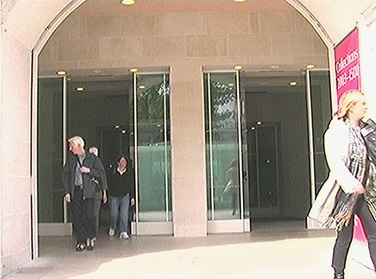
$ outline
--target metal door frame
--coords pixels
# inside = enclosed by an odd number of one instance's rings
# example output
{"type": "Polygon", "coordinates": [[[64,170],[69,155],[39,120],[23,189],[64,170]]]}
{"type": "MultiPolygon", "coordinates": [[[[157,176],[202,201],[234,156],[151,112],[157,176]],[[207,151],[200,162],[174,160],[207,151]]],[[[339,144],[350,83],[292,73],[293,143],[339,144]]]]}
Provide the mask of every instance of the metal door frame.
{"type": "MultiPolygon", "coordinates": [[[[330,74],[329,69],[321,69],[306,69],[306,88],[307,110],[308,132],[309,158],[310,180],[310,188],[311,206],[316,198],[316,185],[315,172],[314,141],[313,125],[312,104],[312,100],[311,83],[310,72],[322,72],[326,71],[330,74]]],[[[306,225],[307,229],[311,229],[318,228],[318,224],[307,217],[306,220],[307,220],[306,225]]],[[[332,109],[332,104],[330,104],[330,105],[332,109]]]]}
{"type": "MultiPolygon", "coordinates": [[[[73,232],[72,223],[68,221],[68,206],[66,201],[62,197],[63,203],[63,221],[55,223],[40,223],[37,220],[38,232],[38,236],[61,236],[72,235],[73,232]]],[[[62,76],[42,76],[38,77],[38,81],[40,79],[52,78],[50,79],[62,79],[62,89],[63,107],[62,111],[63,113],[62,118],[63,124],[62,139],[63,165],[65,164],[67,157],[67,143],[66,139],[67,135],[67,76],[66,75],[62,76]]],[[[36,113],[38,109],[38,98],[37,94],[33,94],[33,106],[36,113]]],[[[36,132],[38,129],[38,125],[37,127],[38,119],[37,120],[38,113],[33,114],[34,120],[33,120],[36,132]]],[[[35,168],[34,173],[34,185],[38,185],[38,177],[37,168],[35,168]]],[[[38,139],[35,132],[35,146],[36,154],[38,153],[37,146],[38,139]]],[[[37,208],[34,214],[38,214],[37,208]]],[[[35,160],[35,166],[37,163],[35,160]]]]}
{"type": "MultiPolygon", "coordinates": [[[[239,203],[240,219],[226,220],[215,220],[214,214],[212,214],[212,219],[207,221],[207,230],[208,234],[213,233],[243,232],[250,231],[250,218],[244,218],[244,181],[243,166],[243,153],[242,124],[241,120],[243,108],[242,105],[242,101],[240,91],[240,70],[229,70],[219,71],[211,70],[209,71],[202,71],[202,80],[204,79],[204,75],[208,73],[208,86],[207,91],[210,97],[211,92],[210,85],[210,74],[227,73],[234,73],[236,82],[236,92],[237,114],[237,126],[238,148],[239,171],[240,197],[239,203]]],[[[210,186],[211,190],[211,209],[213,213],[215,212],[214,201],[214,187],[213,176],[211,176],[210,186]]],[[[209,133],[209,146],[210,144],[209,154],[210,162],[212,162],[212,145],[213,141],[211,133],[209,133]]],[[[209,110],[209,130],[212,130],[211,125],[211,113],[209,110]]],[[[211,110],[210,98],[208,98],[209,102],[208,107],[211,110]]],[[[211,172],[213,172],[213,165],[210,163],[211,172]]],[[[205,88],[203,88],[203,92],[205,92],[205,88]]]]}
{"type": "MultiPolygon", "coordinates": [[[[134,156],[135,180],[136,189],[135,194],[136,205],[135,209],[135,220],[132,224],[132,232],[137,235],[152,235],[173,234],[173,220],[169,222],[169,210],[168,206],[169,206],[168,200],[169,198],[168,187],[165,188],[166,194],[166,221],[162,222],[141,222],[139,219],[139,177],[139,169],[138,162],[139,158],[138,153],[138,133],[137,94],[138,90],[137,85],[137,76],[148,75],[163,75],[164,83],[166,83],[166,75],[169,75],[171,73],[167,72],[147,72],[137,73],[139,72],[133,74],[133,108],[134,140],[133,144],[134,156]]],[[[164,129],[165,160],[169,159],[168,158],[167,149],[167,129],[164,129]]],[[[166,98],[164,94],[164,127],[167,127],[167,119],[166,115],[167,111],[166,98]]],[[[167,170],[165,169],[165,175],[164,179],[166,184],[168,183],[167,170]]],[[[165,164],[165,168],[167,169],[167,164],[165,164]]]]}

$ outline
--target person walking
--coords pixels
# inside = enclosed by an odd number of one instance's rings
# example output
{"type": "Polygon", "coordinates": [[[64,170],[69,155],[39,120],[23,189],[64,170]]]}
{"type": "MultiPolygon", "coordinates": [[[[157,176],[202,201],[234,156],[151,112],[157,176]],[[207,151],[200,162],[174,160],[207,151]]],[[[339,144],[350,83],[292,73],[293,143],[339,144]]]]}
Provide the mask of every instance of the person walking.
{"type": "Polygon", "coordinates": [[[96,235],[96,222],[94,206],[94,201],[96,193],[96,181],[105,175],[105,171],[99,158],[93,154],[85,151],[84,147],[85,143],[82,137],[76,136],[69,139],[69,149],[72,153],[63,168],[62,174],[62,178],[64,193],[64,198],[66,202],[72,204],[73,221],[74,233],[77,241],[76,250],[78,253],[86,249],[93,250],[94,246],[94,239],[96,235]]]}
{"type": "MultiPolygon", "coordinates": [[[[105,175],[97,180],[96,181],[97,185],[96,186],[96,194],[94,200],[94,209],[96,220],[96,235],[94,239],[95,241],[98,237],[99,227],[99,223],[100,207],[103,202],[103,204],[107,203],[107,188],[108,190],[107,182],[107,178],[106,173],[105,175]]],[[[89,147],[88,151],[98,157],[99,156],[99,152],[98,148],[94,147],[89,147]]]]}
{"type": "Polygon", "coordinates": [[[338,109],[330,123],[329,127],[325,133],[324,139],[325,145],[325,153],[330,172],[328,178],[321,189],[309,213],[309,217],[317,221],[323,226],[336,226],[337,232],[332,258],[332,266],[334,270],[334,279],[343,279],[348,254],[353,235],[354,218],[354,214],[360,218],[364,226],[368,238],[369,254],[376,269],[376,231],[375,210],[372,215],[372,208],[376,205],[368,199],[371,189],[375,188],[374,183],[370,183],[370,163],[368,155],[366,143],[360,129],[365,125],[362,119],[366,116],[367,108],[366,98],[362,92],[356,90],[352,90],[345,93],[340,100],[338,109]]]}
{"type": "Polygon", "coordinates": [[[127,157],[125,156],[120,156],[117,161],[117,168],[109,178],[108,191],[110,206],[111,222],[110,227],[108,231],[109,236],[114,236],[116,229],[118,220],[119,218],[119,238],[127,239],[130,237],[128,233],[130,207],[135,205],[135,200],[134,198],[135,194],[135,186],[134,171],[131,166],[127,157]]]}

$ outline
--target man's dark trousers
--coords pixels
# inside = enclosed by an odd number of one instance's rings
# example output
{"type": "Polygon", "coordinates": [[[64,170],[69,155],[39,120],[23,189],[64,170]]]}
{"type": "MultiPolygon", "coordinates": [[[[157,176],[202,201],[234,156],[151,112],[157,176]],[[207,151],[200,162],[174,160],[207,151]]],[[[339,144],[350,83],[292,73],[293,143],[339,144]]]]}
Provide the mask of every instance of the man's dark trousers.
{"type": "Polygon", "coordinates": [[[92,239],[96,237],[96,220],[94,206],[94,198],[87,199],[83,199],[83,191],[80,186],[75,186],[75,190],[73,200],[72,200],[74,224],[74,230],[77,241],[80,244],[86,244],[86,239],[92,239]]]}

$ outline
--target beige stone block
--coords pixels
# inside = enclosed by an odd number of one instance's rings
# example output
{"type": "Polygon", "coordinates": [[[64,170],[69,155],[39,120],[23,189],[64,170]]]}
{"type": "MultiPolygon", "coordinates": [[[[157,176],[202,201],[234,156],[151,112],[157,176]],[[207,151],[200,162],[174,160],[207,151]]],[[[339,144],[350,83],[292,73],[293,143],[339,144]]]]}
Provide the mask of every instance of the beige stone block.
{"type": "Polygon", "coordinates": [[[177,185],[174,188],[174,202],[177,203],[191,201],[197,202],[200,201],[206,203],[207,198],[206,177],[205,168],[204,171],[200,176],[180,177],[174,177],[174,185],[177,185]],[[198,184],[201,187],[197,187],[198,184]],[[200,183],[197,182],[200,181],[200,183]]]}
{"type": "MultiPolygon", "coordinates": [[[[206,232],[207,218],[206,220],[207,213],[206,200],[199,200],[197,201],[181,201],[178,203],[174,203],[174,209],[173,207],[174,217],[174,235],[177,236],[198,236],[206,232]]],[[[191,190],[194,191],[194,189],[191,190]]],[[[175,199],[175,193],[174,196],[175,199]]]]}
{"type": "Polygon", "coordinates": [[[204,12],[188,13],[190,12],[177,12],[175,13],[166,13],[160,14],[157,18],[157,24],[156,26],[157,34],[162,34],[170,36],[185,35],[203,35],[207,34],[207,24],[206,13],[204,12]]]}
{"type": "Polygon", "coordinates": [[[313,51],[315,55],[324,55],[328,56],[328,48],[319,36],[313,36],[313,51]]]}
{"type": "Polygon", "coordinates": [[[306,56],[302,55],[304,56],[294,56],[293,59],[294,63],[296,63],[302,65],[303,65],[303,69],[306,65],[310,64],[314,64],[316,67],[317,68],[328,69],[329,67],[329,63],[328,56],[325,55],[321,56],[315,55],[317,56],[306,56]]]}
{"type": "Polygon", "coordinates": [[[274,56],[251,56],[252,59],[250,64],[252,65],[288,65],[292,63],[293,61],[293,56],[289,55],[278,55],[274,56]]]}
{"type": "MultiPolygon", "coordinates": [[[[190,150],[178,150],[177,151],[175,147],[171,155],[174,157],[173,163],[174,161],[174,181],[178,178],[187,178],[189,181],[189,178],[205,178],[205,150],[196,150],[193,148],[190,150]]],[[[180,187],[184,187],[185,182],[182,181],[179,183],[180,187]]],[[[192,147],[194,146],[190,144],[188,144],[192,147]]]]}
{"type": "Polygon", "coordinates": [[[201,69],[202,58],[196,59],[187,58],[185,59],[174,59],[168,63],[170,63],[170,70],[171,84],[175,86],[185,86],[192,82],[200,84],[202,77],[201,69]],[[189,83],[182,85],[178,85],[182,82],[187,82],[185,81],[189,81],[189,83]]]}
{"type": "MultiPolygon", "coordinates": [[[[30,108],[22,106],[18,106],[19,118],[16,118],[17,127],[16,125],[16,127],[18,131],[16,136],[20,141],[20,142],[29,144],[31,135],[30,134],[30,126],[27,124],[31,123],[31,112],[30,108]]],[[[29,150],[24,153],[24,159],[30,155],[29,150]]]]}
{"type": "Polygon", "coordinates": [[[8,18],[8,16],[12,13],[10,12],[14,9],[17,2],[13,1],[12,1],[1,2],[1,10],[2,22],[6,22],[8,18]]]}
{"type": "MultiPolygon", "coordinates": [[[[30,70],[29,64],[31,60],[31,51],[23,44],[15,39],[12,35],[7,32],[2,32],[2,45],[3,51],[1,59],[2,61],[7,67],[3,67],[3,70],[9,70],[6,68],[11,64],[15,66],[20,70],[29,72],[30,70]]],[[[13,75],[17,73],[17,72],[11,74],[13,75]]]]}
{"type": "Polygon", "coordinates": [[[188,57],[197,57],[218,56],[225,56],[227,53],[227,46],[228,36],[186,36],[186,51],[188,57]]]}
{"type": "Polygon", "coordinates": [[[291,15],[292,31],[294,34],[301,33],[316,33],[316,32],[312,26],[301,14],[296,12],[292,12],[291,15]]]}
{"type": "MultiPolygon", "coordinates": [[[[203,99],[203,89],[201,86],[202,83],[200,79],[196,81],[190,81],[192,82],[186,81],[182,82],[176,81],[172,81],[171,88],[172,92],[171,93],[171,101],[176,105],[180,104],[181,105],[187,105],[193,107],[193,106],[198,108],[203,105],[204,100],[203,99]]],[[[172,77],[176,77],[173,74],[172,77]]]]}
{"type": "Polygon", "coordinates": [[[250,33],[250,13],[246,11],[242,12],[230,12],[223,11],[219,12],[207,12],[208,35],[240,34],[250,33]]]}
{"type": "Polygon", "coordinates": [[[259,25],[261,24],[259,24],[258,13],[256,12],[250,12],[250,33],[260,33],[260,29],[259,25]]]}
{"type": "Polygon", "coordinates": [[[2,26],[4,30],[29,49],[32,49],[43,31],[52,19],[65,5],[62,1],[43,1],[43,5],[41,1],[18,1],[12,12],[8,17],[6,22],[2,22],[2,26]]]}
{"type": "Polygon", "coordinates": [[[272,50],[273,56],[278,55],[276,56],[289,55],[313,55],[313,45],[312,34],[301,34],[298,36],[294,36],[291,34],[273,34],[272,39],[272,50]]]}
{"type": "Polygon", "coordinates": [[[93,16],[91,17],[86,17],[85,19],[84,28],[86,32],[86,35],[91,38],[96,37],[96,38],[101,37],[112,37],[121,36],[122,25],[122,21],[120,16],[93,16]]]}
{"type": "Polygon", "coordinates": [[[86,39],[76,39],[60,40],[58,51],[58,58],[59,62],[68,61],[75,61],[94,60],[98,59],[99,53],[99,39],[89,38],[91,39],[86,39]]]}
{"type": "Polygon", "coordinates": [[[0,113],[2,121],[1,122],[1,132],[2,130],[1,136],[3,140],[6,139],[10,140],[13,137],[17,134],[16,131],[16,125],[13,118],[14,114],[14,104],[9,100],[3,100],[1,109],[0,113]]]}
{"type": "Polygon", "coordinates": [[[44,47],[40,53],[38,57],[38,61],[39,63],[43,63],[56,62],[58,59],[58,47],[59,41],[54,40],[50,40],[44,47]]]}
{"type": "Polygon", "coordinates": [[[2,138],[3,145],[7,147],[3,149],[2,154],[3,158],[7,158],[7,163],[2,165],[2,172],[10,176],[17,176],[28,175],[30,170],[29,167],[29,162],[28,157],[24,156],[31,150],[26,147],[24,143],[15,140],[12,137],[8,139],[2,138]]]}
{"type": "Polygon", "coordinates": [[[77,39],[81,38],[85,36],[86,30],[84,29],[88,26],[86,26],[85,17],[69,16],[62,23],[56,30],[51,37],[50,40],[69,39],[77,39]]]}
{"type": "Polygon", "coordinates": [[[156,16],[153,14],[137,14],[133,15],[126,15],[121,17],[121,27],[122,36],[146,36],[155,34],[155,28],[156,16]]]}
{"type": "Polygon", "coordinates": [[[140,37],[120,37],[106,38],[100,39],[99,44],[99,60],[111,60],[124,59],[124,60],[132,58],[142,57],[143,53],[143,38],[139,36],[140,37]]]}
{"type": "Polygon", "coordinates": [[[264,56],[271,55],[271,39],[270,35],[266,34],[251,34],[247,35],[230,35],[229,44],[229,56],[247,56],[251,55],[256,56],[260,56],[258,55],[264,56]]]}
{"type": "MultiPolygon", "coordinates": [[[[65,61],[63,62],[51,62],[39,63],[38,75],[43,77],[44,76],[54,76],[58,70],[64,70],[68,69],[71,70],[78,69],[81,62],[77,61],[65,61]]],[[[68,74],[70,74],[69,71],[68,74]]]]}
{"type": "MultiPolygon", "coordinates": [[[[16,270],[24,266],[31,261],[30,252],[31,252],[29,248],[24,248],[19,250],[15,250],[19,247],[14,247],[14,253],[12,254],[2,256],[1,260],[2,262],[2,275],[5,275],[15,271],[16,270]]],[[[29,238],[29,236],[25,236],[25,238],[29,238]]]]}
{"type": "MultiPolygon", "coordinates": [[[[12,200],[11,205],[12,211],[11,209],[12,214],[21,214],[29,212],[30,208],[30,178],[26,176],[27,174],[28,173],[24,173],[24,177],[12,177],[8,180],[10,184],[8,189],[12,189],[12,200]]],[[[29,158],[22,158],[25,160],[29,160],[29,158]]],[[[19,164],[22,164],[21,160],[19,160],[19,164]]],[[[42,202],[44,201],[39,201],[42,202]]]]}
{"type": "MultiPolygon", "coordinates": [[[[192,195],[186,197],[186,199],[180,199],[180,202],[175,204],[173,210],[174,208],[174,216],[179,216],[179,219],[175,218],[174,220],[181,225],[187,225],[189,224],[194,225],[198,225],[202,223],[202,222],[206,223],[206,213],[207,209],[206,202],[206,195],[202,195],[202,199],[196,200],[191,199],[192,195]]],[[[194,181],[195,185],[202,182],[201,187],[205,188],[205,181],[194,181]]],[[[174,193],[174,198],[178,198],[179,195],[174,193]]],[[[195,187],[192,189],[192,192],[196,190],[195,187]]]]}
{"type": "Polygon", "coordinates": [[[187,109],[188,113],[185,118],[174,119],[172,122],[173,126],[172,135],[172,139],[178,150],[183,151],[183,150],[187,152],[192,151],[197,151],[201,150],[205,141],[204,134],[204,128],[203,117],[196,117],[192,118],[188,117],[198,113],[194,111],[187,109]],[[195,125],[194,120],[197,120],[195,125]]]}
{"type": "Polygon", "coordinates": [[[202,225],[186,225],[188,226],[182,225],[183,226],[174,225],[174,236],[177,237],[202,237],[207,236],[207,227],[202,225]]]}
{"type": "MultiPolygon", "coordinates": [[[[3,100],[3,106],[1,112],[1,116],[2,120],[1,124],[2,132],[2,137],[4,141],[6,140],[13,141],[28,142],[30,138],[30,128],[28,125],[30,122],[30,111],[28,107],[22,106],[13,102],[8,100],[3,100]]],[[[30,154],[28,152],[24,154],[30,154]]]]}
{"type": "Polygon", "coordinates": [[[147,57],[184,57],[185,53],[185,40],[184,36],[153,36],[149,37],[144,37],[144,56],[147,57]]]}
{"type": "MultiPolygon", "coordinates": [[[[120,67],[122,67],[124,68],[125,61],[122,59],[119,59],[115,60],[94,60],[80,61],[77,67],[78,71],[80,69],[92,69],[94,70],[99,68],[106,69],[116,69],[120,67]]],[[[135,64],[131,65],[134,66],[134,65],[135,64]]],[[[127,69],[124,70],[127,71],[127,69]]]]}
{"type": "Polygon", "coordinates": [[[1,208],[2,216],[6,216],[11,214],[12,212],[12,194],[13,196],[12,189],[12,178],[8,177],[2,177],[2,185],[0,190],[2,199],[1,202],[1,208]]]}
{"type": "MultiPolygon", "coordinates": [[[[30,77],[29,72],[25,72],[20,69],[15,65],[12,64],[7,67],[7,69],[3,71],[8,74],[12,74],[8,79],[4,81],[4,85],[2,94],[4,99],[11,100],[14,105],[20,106],[16,108],[19,114],[19,107],[28,108],[30,103],[30,77]]],[[[15,114],[15,111],[12,112],[15,114]]],[[[18,115],[13,115],[16,116],[18,115]]]]}
{"type": "Polygon", "coordinates": [[[6,256],[13,255],[20,251],[24,249],[28,249],[30,242],[30,231],[29,226],[30,222],[29,217],[29,211],[21,214],[12,214],[8,216],[2,217],[1,221],[2,241],[2,255],[6,256]]]}
{"type": "MultiPolygon", "coordinates": [[[[180,131],[184,126],[184,129],[203,129],[204,125],[204,108],[202,107],[190,105],[189,104],[185,105],[180,105],[176,104],[171,114],[171,118],[173,118],[173,122],[175,125],[177,130],[175,131],[180,131]]],[[[190,131],[193,132],[195,131],[190,131]]]]}
{"type": "Polygon", "coordinates": [[[264,11],[259,11],[258,15],[260,30],[261,33],[291,33],[292,29],[291,11],[264,11]]]}

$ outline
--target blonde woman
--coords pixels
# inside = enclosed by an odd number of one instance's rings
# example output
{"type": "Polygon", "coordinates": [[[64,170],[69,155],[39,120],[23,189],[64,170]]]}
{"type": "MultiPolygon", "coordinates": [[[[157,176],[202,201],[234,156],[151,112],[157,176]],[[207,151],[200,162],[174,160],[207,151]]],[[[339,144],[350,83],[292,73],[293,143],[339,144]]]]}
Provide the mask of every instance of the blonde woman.
{"type": "Polygon", "coordinates": [[[371,211],[371,204],[366,201],[365,192],[369,179],[369,167],[370,163],[368,157],[366,144],[361,133],[361,129],[365,123],[361,120],[366,116],[367,108],[367,104],[365,96],[362,92],[356,90],[352,90],[345,93],[342,97],[339,104],[339,109],[335,114],[324,136],[325,142],[325,154],[330,171],[329,176],[319,193],[310,211],[309,216],[323,225],[327,225],[332,223],[337,223],[337,237],[333,249],[332,266],[334,270],[334,279],[343,279],[347,256],[353,235],[354,217],[354,213],[361,219],[368,238],[369,250],[372,261],[376,269],[376,223],[371,211]],[[352,198],[354,202],[354,207],[343,207],[348,210],[347,214],[342,214],[340,219],[335,213],[344,196],[352,198]],[[342,223],[339,227],[338,223],[342,223]]]}

